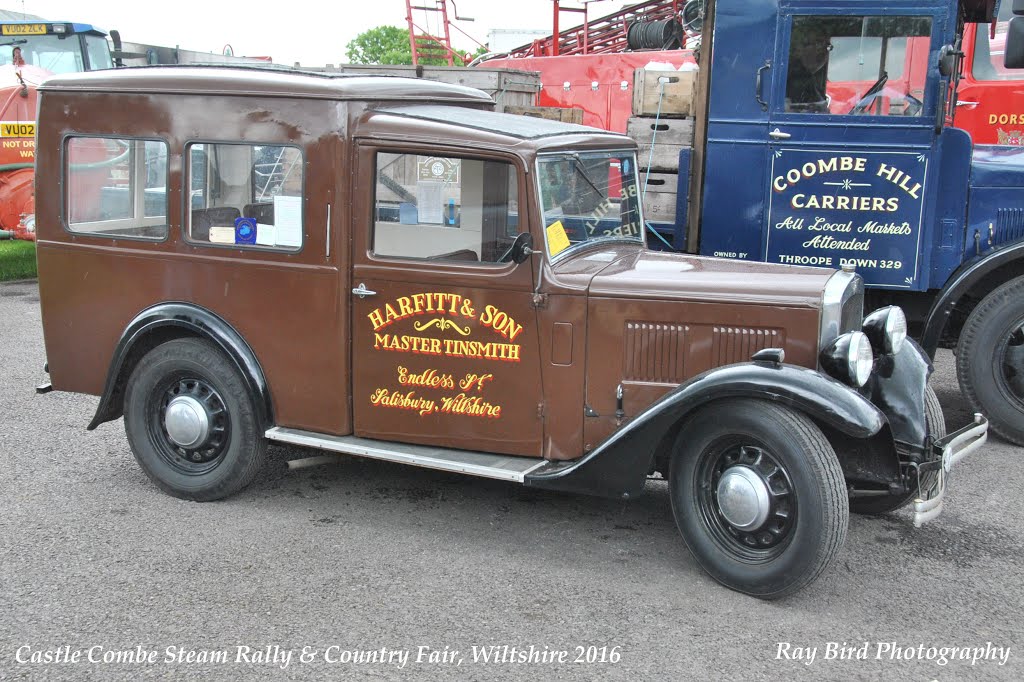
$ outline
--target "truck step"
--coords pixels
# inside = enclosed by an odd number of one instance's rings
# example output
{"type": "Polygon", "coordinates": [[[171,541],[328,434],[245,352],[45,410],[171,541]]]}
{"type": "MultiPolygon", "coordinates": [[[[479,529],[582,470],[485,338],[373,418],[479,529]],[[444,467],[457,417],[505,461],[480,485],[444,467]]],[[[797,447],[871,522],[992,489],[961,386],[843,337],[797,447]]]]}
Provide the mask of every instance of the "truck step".
{"type": "Polygon", "coordinates": [[[335,436],[282,427],[274,427],[266,430],[265,437],[272,441],[315,448],[328,451],[471,475],[481,477],[523,483],[526,475],[547,465],[548,461],[538,458],[513,456],[375,440],[352,436],[335,436]]]}

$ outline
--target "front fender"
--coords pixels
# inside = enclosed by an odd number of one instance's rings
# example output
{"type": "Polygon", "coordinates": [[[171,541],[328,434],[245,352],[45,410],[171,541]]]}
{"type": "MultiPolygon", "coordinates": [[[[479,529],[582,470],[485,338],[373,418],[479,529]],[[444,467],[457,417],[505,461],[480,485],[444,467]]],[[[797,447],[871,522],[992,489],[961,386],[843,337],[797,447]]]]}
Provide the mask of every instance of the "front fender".
{"type": "Polygon", "coordinates": [[[673,426],[693,412],[715,400],[742,397],[766,400],[781,403],[801,412],[852,438],[867,439],[877,434],[887,422],[884,414],[868,400],[845,385],[819,372],[801,367],[760,362],[731,365],[708,371],[677,387],[638,415],[594,450],[581,459],[563,463],[553,463],[526,477],[524,483],[534,487],[584,493],[617,498],[631,498],[642,491],[658,445],[673,426]]]}
{"type": "Polygon", "coordinates": [[[927,316],[921,336],[921,345],[930,358],[934,358],[934,354],[942,340],[942,336],[951,315],[960,300],[987,276],[999,269],[1024,259],[1024,240],[1010,244],[1002,245],[966,261],[952,274],[940,293],[936,298],[927,316]]]}
{"type": "Polygon", "coordinates": [[[157,343],[182,336],[193,336],[211,340],[233,362],[247,383],[250,394],[254,396],[258,415],[264,425],[272,424],[273,414],[269,388],[261,367],[253,351],[240,334],[227,322],[213,312],[191,303],[169,302],[154,306],[140,312],[126,327],[114,351],[108,370],[107,379],[95,415],[86,430],[92,430],[103,423],[120,417],[123,411],[123,395],[128,376],[143,353],[151,349],[157,343]]]}

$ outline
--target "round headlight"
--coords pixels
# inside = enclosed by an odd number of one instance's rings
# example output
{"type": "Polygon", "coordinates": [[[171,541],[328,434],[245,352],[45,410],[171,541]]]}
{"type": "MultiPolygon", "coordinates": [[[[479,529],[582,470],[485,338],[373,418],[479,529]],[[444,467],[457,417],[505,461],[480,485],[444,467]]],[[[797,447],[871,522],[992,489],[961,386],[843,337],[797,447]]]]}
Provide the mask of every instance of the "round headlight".
{"type": "Polygon", "coordinates": [[[871,346],[871,342],[863,332],[850,332],[837,338],[826,348],[821,351],[820,360],[823,369],[830,375],[855,387],[861,387],[867,382],[873,369],[874,357],[871,346]]]}
{"type": "Polygon", "coordinates": [[[878,354],[895,354],[899,353],[907,337],[907,321],[904,312],[897,306],[889,306],[875,311],[865,318],[862,329],[869,339],[874,352],[878,354]]]}
{"type": "Polygon", "coordinates": [[[847,360],[849,368],[849,375],[854,384],[859,387],[864,385],[869,379],[873,366],[874,358],[870,342],[866,335],[860,332],[853,332],[847,360]]]}

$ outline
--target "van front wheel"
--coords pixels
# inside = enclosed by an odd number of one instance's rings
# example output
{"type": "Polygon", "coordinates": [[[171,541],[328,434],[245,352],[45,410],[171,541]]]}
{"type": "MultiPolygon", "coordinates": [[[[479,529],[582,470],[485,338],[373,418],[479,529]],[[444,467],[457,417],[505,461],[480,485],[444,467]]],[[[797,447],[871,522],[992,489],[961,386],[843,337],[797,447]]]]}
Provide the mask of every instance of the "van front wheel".
{"type": "Polygon", "coordinates": [[[697,413],[679,433],[670,471],[670,494],[675,520],[684,540],[697,562],[717,581],[734,590],[765,599],[775,599],[797,591],[817,578],[835,559],[846,538],[849,510],[844,478],[834,450],[819,428],[804,415],[783,407],[759,400],[736,400],[715,404],[697,413]]]}
{"type": "Polygon", "coordinates": [[[199,501],[216,500],[230,495],[244,487],[251,481],[265,460],[266,448],[253,400],[239,371],[212,343],[200,339],[189,338],[170,341],[154,348],[141,359],[131,375],[126,390],[124,405],[126,435],[137,461],[151,480],[164,491],[176,497],[199,501]]]}

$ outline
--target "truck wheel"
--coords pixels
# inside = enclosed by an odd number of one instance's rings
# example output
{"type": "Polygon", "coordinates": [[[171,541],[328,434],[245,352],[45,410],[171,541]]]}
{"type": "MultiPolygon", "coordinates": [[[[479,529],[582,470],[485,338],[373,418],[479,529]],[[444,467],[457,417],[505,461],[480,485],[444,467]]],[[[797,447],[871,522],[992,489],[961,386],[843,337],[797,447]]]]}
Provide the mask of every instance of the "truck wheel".
{"type": "MultiPolygon", "coordinates": [[[[915,487],[912,491],[898,495],[890,495],[874,497],[858,497],[850,499],[850,511],[862,515],[877,515],[887,513],[904,507],[917,497],[919,490],[915,487]]],[[[946,435],[945,421],[939,401],[931,386],[927,386],[925,397],[925,413],[928,432],[933,440],[939,440],[946,435]]],[[[930,488],[934,483],[937,472],[927,472],[921,476],[920,485],[922,489],[930,488]]]]}
{"type": "Polygon", "coordinates": [[[126,390],[124,405],[126,435],[137,461],[152,481],[170,495],[188,500],[207,501],[223,498],[241,489],[251,481],[265,460],[266,447],[253,400],[240,373],[219,350],[208,341],[189,338],[170,341],[155,348],[142,358],[131,375],[126,390]]]}
{"type": "Polygon", "coordinates": [[[1019,445],[1024,445],[1024,278],[1017,278],[1002,285],[982,300],[969,316],[961,333],[956,355],[958,380],[962,391],[973,411],[980,412],[988,417],[991,430],[1004,439],[1019,445]]]}
{"type": "Polygon", "coordinates": [[[818,427],[803,414],[760,400],[736,400],[715,404],[699,412],[680,432],[670,469],[670,493],[674,517],[685,543],[703,569],[717,581],[734,590],[765,599],[781,598],[808,585],[833,562],[845,540],[849,516],[848,499],[843,475],[836,454],[818,427]]]}

